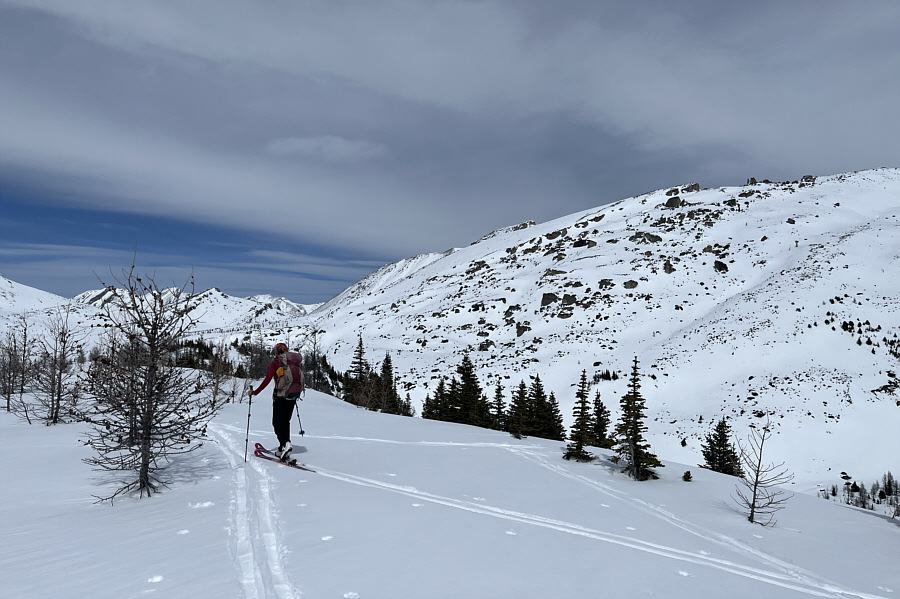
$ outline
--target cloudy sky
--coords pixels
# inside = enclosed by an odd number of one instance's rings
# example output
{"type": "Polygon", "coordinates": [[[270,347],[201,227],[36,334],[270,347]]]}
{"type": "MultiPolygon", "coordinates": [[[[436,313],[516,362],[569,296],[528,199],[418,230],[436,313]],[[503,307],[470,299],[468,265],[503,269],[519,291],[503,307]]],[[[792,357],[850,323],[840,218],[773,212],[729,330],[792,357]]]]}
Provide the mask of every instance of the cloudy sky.
{"type": "Polygon", "coordinates": [[[706,187],[743,184],[749,176],[782,180],[900,164],[900,2],[542,1],[532,0],[456,1],[152,0],[0,0],[0,274],[15,281],[68,296],[99,286],[133,262],[163,284],[184,283],[193,269],[199,289],[216,286],[233,295],[270,293],[306,303],[326,300],[384,263],[421,253],[466,245],[492,230],[528,220],[543,221],[653,190],[695,181],[706,187]]]}

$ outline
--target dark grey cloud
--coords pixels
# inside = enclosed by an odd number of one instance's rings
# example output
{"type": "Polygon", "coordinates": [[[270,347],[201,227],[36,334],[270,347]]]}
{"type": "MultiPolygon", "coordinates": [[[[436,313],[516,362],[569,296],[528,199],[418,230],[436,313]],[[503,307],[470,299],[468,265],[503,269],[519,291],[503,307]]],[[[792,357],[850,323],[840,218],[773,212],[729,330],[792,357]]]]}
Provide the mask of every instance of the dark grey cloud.
{"type": "Polygon", "coordinates": [[[900,92],[900,4],[895,2],[839,3],[643,3],[495,1],[341,3],[292,1],[244,2],[0,0],[0,168],[5,182],[45,191],[48,199],[87,209],[159,216],[260,233],[318,248],[322,256],[376,263],[467,243],[492,229],[529,219],[544,220],[660,187],[694,180],[706,185],[736,184],[751,176],[778,179],[895,165],[900,154],[900,121],[894,116],[900,92]]]}

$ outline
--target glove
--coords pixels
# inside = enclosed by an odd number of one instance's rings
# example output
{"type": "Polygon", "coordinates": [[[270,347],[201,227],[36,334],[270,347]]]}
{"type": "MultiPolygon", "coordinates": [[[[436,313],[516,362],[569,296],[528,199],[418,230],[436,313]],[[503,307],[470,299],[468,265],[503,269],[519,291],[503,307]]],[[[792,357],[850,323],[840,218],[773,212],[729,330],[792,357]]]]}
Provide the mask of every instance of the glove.
{"type": "Polygon", "coordinates": [[[254,389],[251,387],[248,392],[248,394],[251,398],[254,394],[254,389]]]}

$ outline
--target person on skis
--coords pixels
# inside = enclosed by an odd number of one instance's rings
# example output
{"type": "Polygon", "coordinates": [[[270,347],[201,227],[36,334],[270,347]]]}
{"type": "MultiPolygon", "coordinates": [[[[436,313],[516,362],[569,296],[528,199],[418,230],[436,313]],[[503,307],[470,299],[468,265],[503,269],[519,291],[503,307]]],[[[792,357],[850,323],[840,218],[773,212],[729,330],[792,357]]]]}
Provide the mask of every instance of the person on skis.
{"type": "Polygon", "coordinates": [[[275,385],[273,392],[273,408],[272,425],[280,446],[275,452],[282,461],[288,461],[292,450],[290,435],[291,418],[296,405],[296,400],[301,397],[304,389],[302,378],[302,354],[290,351],[285,343],[277,343],[273,351],[274,357],[268,368],[265,378],[256,390],[251,388],[249,392],[251,396],[260,394],[274,377],[275,385]]]}

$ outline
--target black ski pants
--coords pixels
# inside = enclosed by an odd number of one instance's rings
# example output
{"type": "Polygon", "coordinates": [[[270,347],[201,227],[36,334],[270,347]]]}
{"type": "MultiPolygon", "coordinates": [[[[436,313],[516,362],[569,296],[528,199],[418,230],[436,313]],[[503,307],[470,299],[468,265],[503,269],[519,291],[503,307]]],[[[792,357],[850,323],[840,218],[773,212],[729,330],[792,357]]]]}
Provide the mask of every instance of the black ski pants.
{"type": "Polygon", "coordinates": [[[272,423],[275,434],[279,442],[279,447],[290,441],[291,433],[290,429],[291,425],[291,420],[297,399],[289,399],[273,396],[273,410],[272,423]]]}

